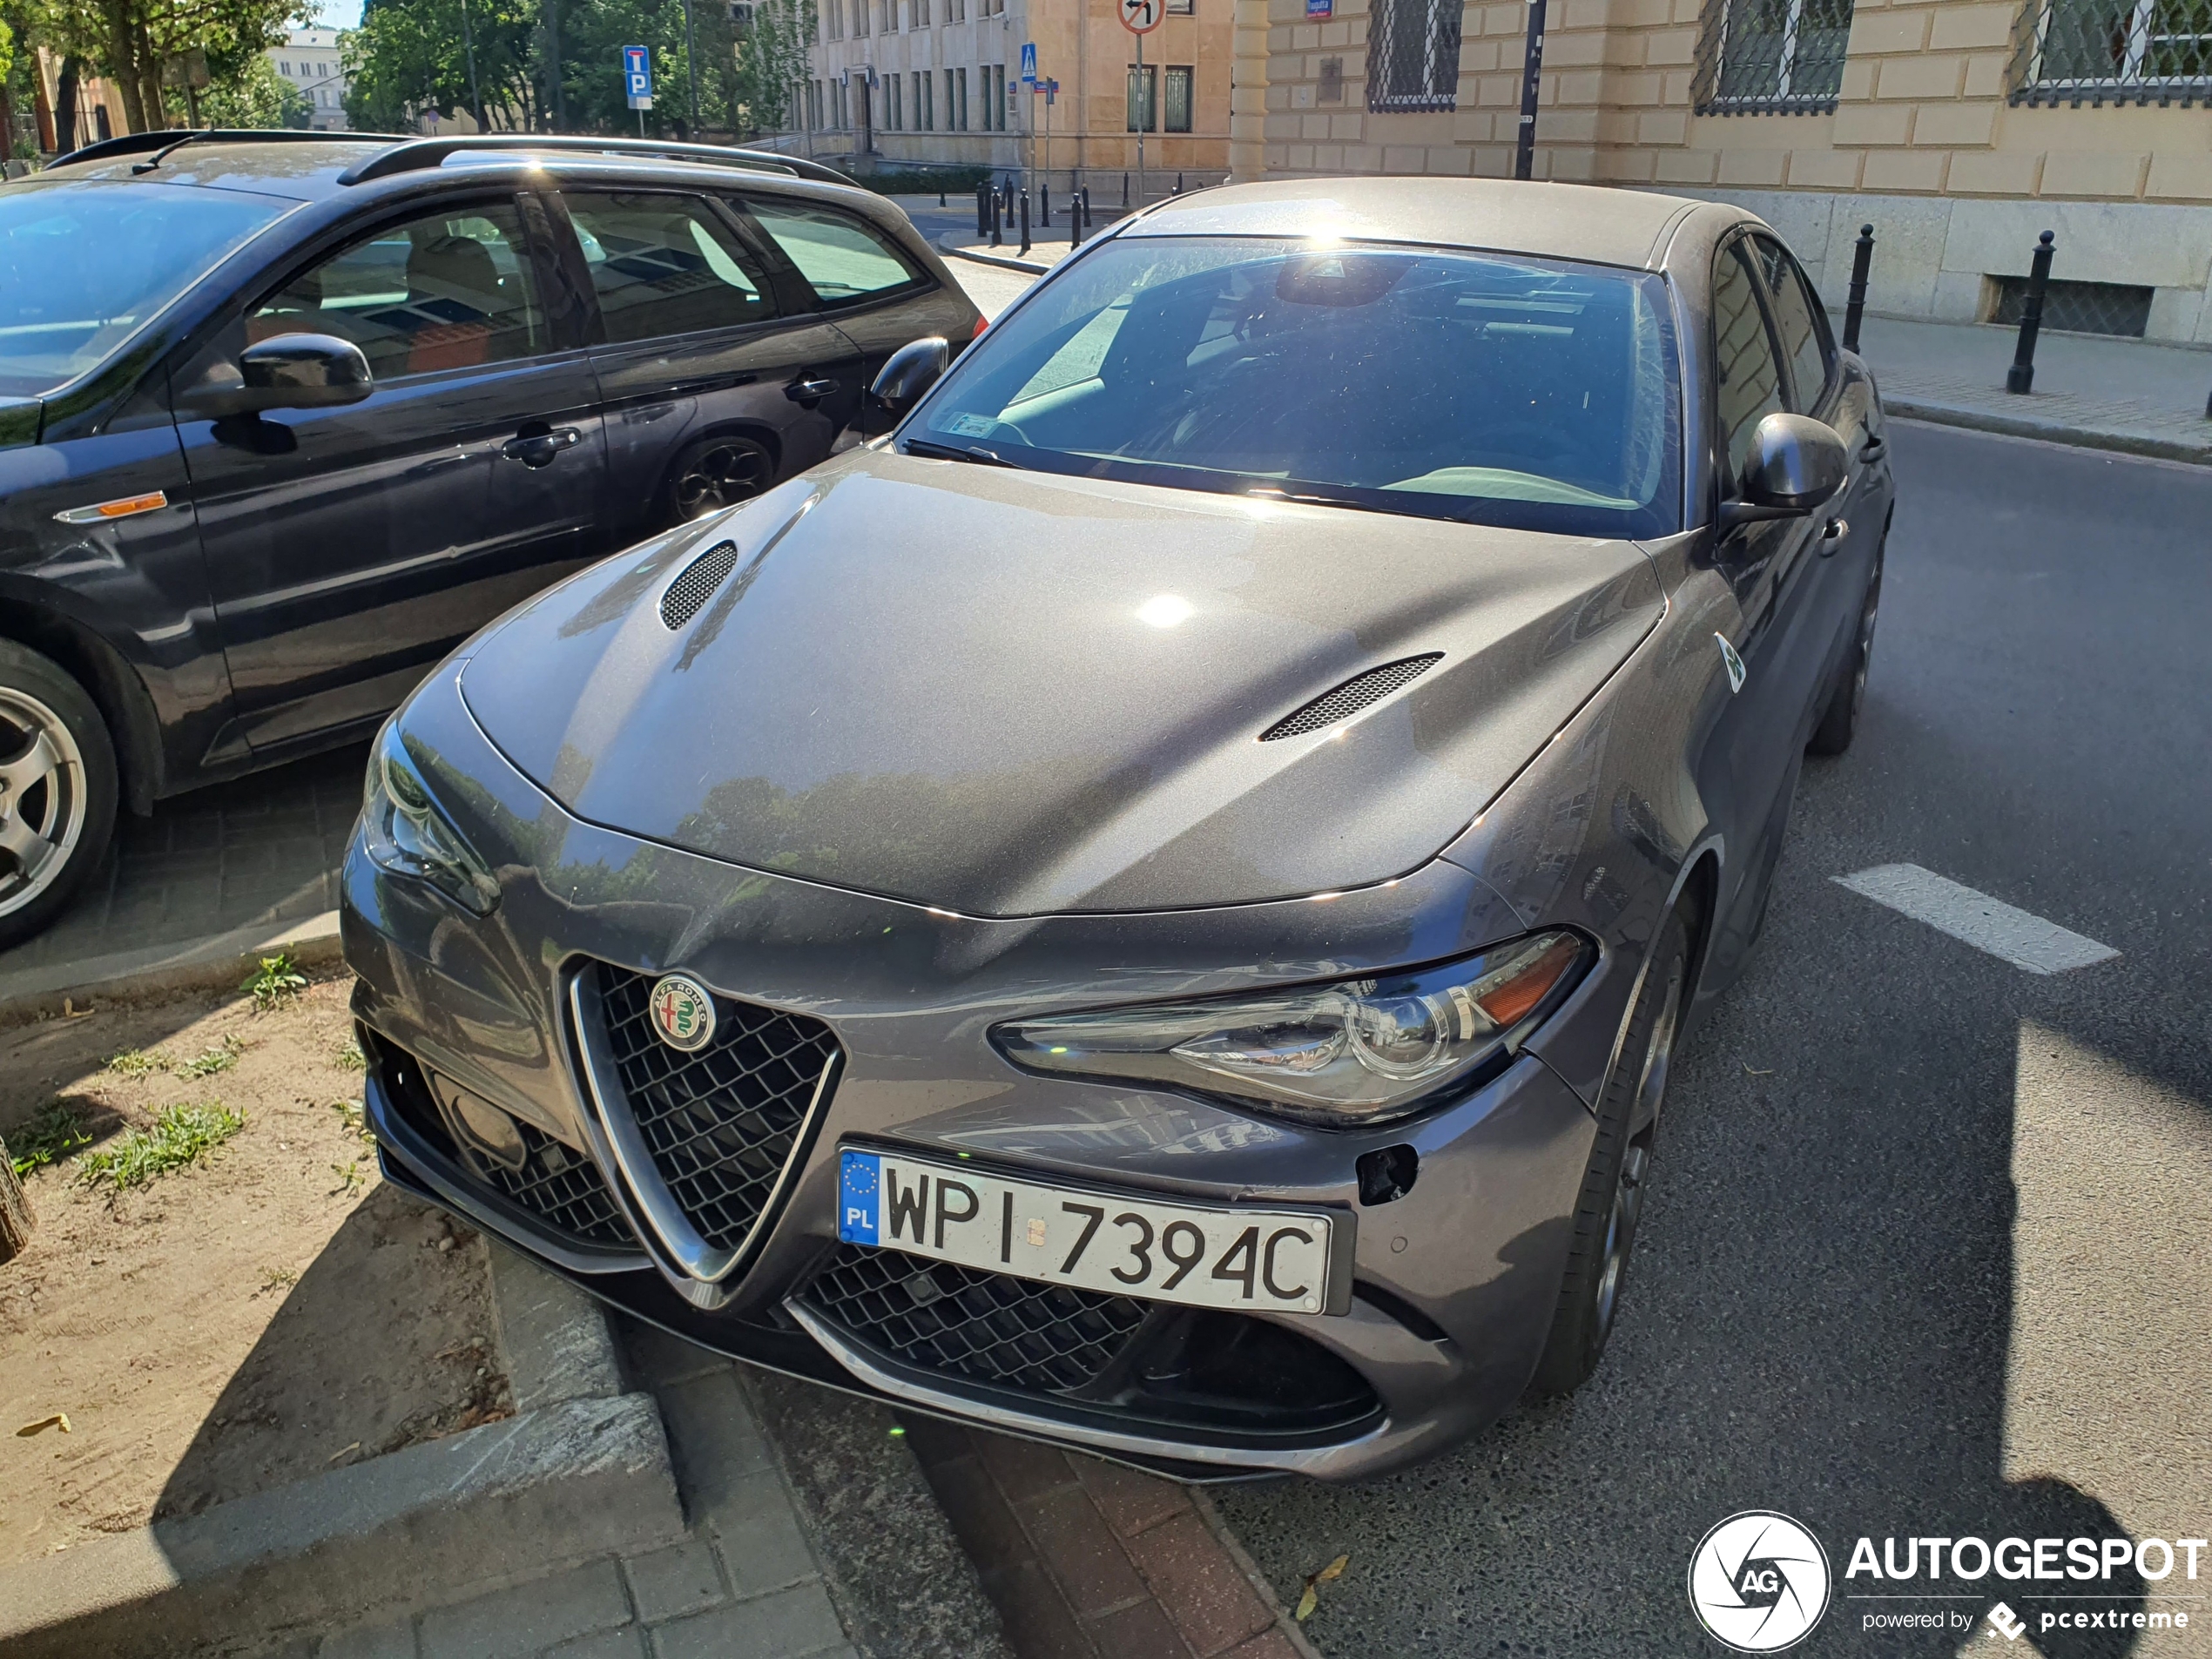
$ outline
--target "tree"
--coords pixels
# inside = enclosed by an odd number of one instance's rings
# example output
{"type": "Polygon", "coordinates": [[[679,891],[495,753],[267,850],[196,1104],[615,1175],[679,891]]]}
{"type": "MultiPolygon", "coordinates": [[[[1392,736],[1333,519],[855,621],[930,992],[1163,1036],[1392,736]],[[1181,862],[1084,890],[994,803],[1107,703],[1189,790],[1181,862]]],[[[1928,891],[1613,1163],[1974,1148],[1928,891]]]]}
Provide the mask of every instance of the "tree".
{"type": "Polygon", "coordinates": [[[789,119],[798,84],[808,78],[807,48],[816,35],[818,13],[814,0],[762,0],[737,41],[737,94],[743,115],[732,125],[743,133],[779,130],[796,124],[789,119]]]}
{"type": "Polygon", "coordinates": [[[537,0],[469,0],[465,37],[461,0],[367,0],[360,28],[341,37],[341,57],[349,84],[346,105],[352,125],[364,131],[401,131],[426,110],[472,109],[467,47],[472,44],[484,125],[494,128],[537,125],[537,0]]]}
{"type": "Polygon", "coordinates": [[[192,47],[204,50],[211,60],[235,59],[279,43],[288,23],[309,21],[313,13],[306,0],[36,0],[34,24],[48,45],[81,57],[116,84],[123,99],[126,125],[133,132],[165,129],[172,122],[162,84],[163,64],[192,47]]]}
{"type": "Polygon", "coordinates": [[[279,75],[264,52],[252,53],[239,69],[222,74],[211,64],[212,84],[197,100],[201,125],[232,129],[306,129],[313,124],[313,108],[305,93],[279,75]]]}

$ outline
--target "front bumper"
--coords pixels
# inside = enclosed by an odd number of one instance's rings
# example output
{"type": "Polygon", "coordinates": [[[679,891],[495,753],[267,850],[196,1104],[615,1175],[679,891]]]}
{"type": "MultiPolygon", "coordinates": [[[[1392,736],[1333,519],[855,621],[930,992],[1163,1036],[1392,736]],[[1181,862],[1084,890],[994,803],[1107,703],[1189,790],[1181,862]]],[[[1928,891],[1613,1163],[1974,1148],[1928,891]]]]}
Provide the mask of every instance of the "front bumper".
{"type": "MultiPolygon", "coordinates": [[[[441,805],[497,869],[502,902],[481,921],[351,851],[343,873],[342,928],[371,1066],[367,1106],[391,1178],[508,1240],[629,1313],[735,1357],[912,1407],[1085,1447],[1189,1479],[1275,1471],[1352,1479],[1426,1457],[1503,1413],[1524,1389],[1550,1325],[1594,1124],[1582,1100],[1542,1062],[1525,1055],[1478,1091],[1420,1119],[1367,1131],[1321,1132],[1180,1095],[1015,1073],[984,1041],[987,1027],[1015,1013],[1194,994],[1445,957],[1521,931],[1522,922],[1475,879],[1445,863],[1371,893],[1213,912],[981,921],[755,872],[622,835],[573,819],[507,763],[469,718],[447,670],[406,711],[410,740],[439,758],[441,805]],[[1200,1332],[1145,1305],[1128,1339],[1082,1386],[1060,1387],[1048,1367],[1008,1380],[944,1363],[945,1342],[909,1343],[821,1291],[841,1259],[835,1233],[836,1148],[853,1139],[1001,1163],[1042,1178],[1214,1204],[1291,1202],[1338,1211],[1352,1237],[1352,1301],[1342,1315],[1229,1315],[1200,1332]],[[572,995],[594,962],[647,975],[680,966],[725,996],[826,1025],[840,1048],[839,1074],[801,1133],[741,1259],[718,1282],[702,1281],[668,1251],[607,1144],[606,1080],[572,995]],[[429,1075],[494,1105],[522,1125],[536,1163],[499,1180],[441,1123],[429,1075]],[[1361,1153],[1403,1143],[1420,1157],[1413,1189],[1388,1204],[1362,1205],[1355,1167],[1361,1153]],[[1252,1355],[1244,1383],[1206,1366],[1224,1345],[1252,1355]]],[[[1606,1042],[1617,995],[1586,986],[1557,1017],[1606,1042]]],[[[1035,1288],[1016,1282],[967,1288],[1015,1305],[1035,1288]]]]}

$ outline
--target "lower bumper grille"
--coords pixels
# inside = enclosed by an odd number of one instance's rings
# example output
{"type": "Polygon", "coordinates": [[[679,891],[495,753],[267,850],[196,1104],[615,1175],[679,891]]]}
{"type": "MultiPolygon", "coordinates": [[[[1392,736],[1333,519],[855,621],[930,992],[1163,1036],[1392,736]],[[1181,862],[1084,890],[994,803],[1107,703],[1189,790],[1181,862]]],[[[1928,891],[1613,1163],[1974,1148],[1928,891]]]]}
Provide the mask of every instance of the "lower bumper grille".
{"type": "Polygon", "coordinates": [[[913,1366],[1034,1393],[1068,1394],[1094,1383],[1130,1344],[1147,1314],[1147,1305],[1128,1298],[927,1261],[894,1251],[841,1245],[808,1283],[801,1298],[813,1309],[866,1343],[913,1366]]]}
{"type": "Polygon", "coordinates": [[[517,1172],[475,1159],[481,1178],[511,1202],[543,1218],[550,1227],[592,1243],[633,1247],[637,1242],[603,1176],[590,1158],[516,1119],[528,1151],[523,1169],[517,1172]]]}

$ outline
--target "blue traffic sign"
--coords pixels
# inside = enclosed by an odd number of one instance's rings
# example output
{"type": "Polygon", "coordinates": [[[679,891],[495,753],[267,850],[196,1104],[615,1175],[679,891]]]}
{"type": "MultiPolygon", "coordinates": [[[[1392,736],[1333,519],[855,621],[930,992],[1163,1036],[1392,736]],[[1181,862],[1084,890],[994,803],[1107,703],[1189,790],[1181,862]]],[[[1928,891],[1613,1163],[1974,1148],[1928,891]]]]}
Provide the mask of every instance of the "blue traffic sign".
{"type": "Polygon", "coordinates": [[[1020,79],[1022,84],[1035,87],[1039,81],[1037,50],[1035,43],[1024,43],[1022,47],[1020,79]]]}
{"type": "Polygon", "coordinates": [[[652,87],[649,49],[641,45],[631,45],[622,48],[623,67],[628,107],[637,111],[652,108],[652,87]]]}

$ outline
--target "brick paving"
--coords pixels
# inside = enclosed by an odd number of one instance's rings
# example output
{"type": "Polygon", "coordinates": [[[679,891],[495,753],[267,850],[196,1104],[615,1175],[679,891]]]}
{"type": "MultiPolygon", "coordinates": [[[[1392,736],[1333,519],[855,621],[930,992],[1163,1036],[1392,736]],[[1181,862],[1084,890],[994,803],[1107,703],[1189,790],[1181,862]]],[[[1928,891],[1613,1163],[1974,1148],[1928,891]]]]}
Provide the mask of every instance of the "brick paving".
{"type": "Polygon", "coordinates": [[[190,947],[235,930],[307,921],[335,909],[337,871],[361,803],[367,747],[352,745],[287,765],[160,802],[150,819],[120,813],[111,856],[57,923],[42,934],[0,954],[0,985],[78,966],[96,978],[102,959],[190,947]]]}
{"type": "Polygon", "coordinates": [[[1312,1653],[1288,1617],[1270,1603],[1184,1487],[1092,1457],[933,1420],[908,1419],[906,1425],[918,1456],[1022,1659],[1295,1659],[1312,1653]]]}

